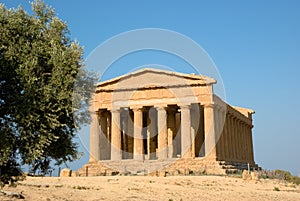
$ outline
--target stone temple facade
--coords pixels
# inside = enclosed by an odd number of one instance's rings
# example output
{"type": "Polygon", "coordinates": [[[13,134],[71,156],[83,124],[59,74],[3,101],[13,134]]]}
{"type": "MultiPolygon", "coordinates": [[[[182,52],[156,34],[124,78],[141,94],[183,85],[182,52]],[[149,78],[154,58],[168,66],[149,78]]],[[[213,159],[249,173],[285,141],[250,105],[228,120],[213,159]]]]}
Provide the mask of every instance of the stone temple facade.
{"type": "Polygon", "coordinates": [[[213,78],[201,75],[187,74],[148,68],[130,73],[98,84],[93,98],[91,102],[90,151],[90,158],[88,163],[79,171],[79,175],[108,175],[120,173],[151,174],[157,174],[162,173],[171,175],[195,173],[201,173],[224,174],[242,169],[253,168],[258,168],[254,160],[252,133],[252,116],[254,111],[250,109],[231,106],[225,102],[214,93],[213,87],[216,82],[213,78]]]}

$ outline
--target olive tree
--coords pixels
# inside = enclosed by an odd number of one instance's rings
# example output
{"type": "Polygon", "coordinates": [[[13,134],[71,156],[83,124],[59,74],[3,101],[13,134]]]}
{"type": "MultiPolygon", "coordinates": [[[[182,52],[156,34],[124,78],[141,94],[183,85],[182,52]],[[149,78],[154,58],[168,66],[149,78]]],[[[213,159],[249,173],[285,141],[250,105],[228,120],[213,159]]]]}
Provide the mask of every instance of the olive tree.
{"type": "Polygon", "coordinates": [[[68,161],[72,161],[78,158],[78,146],[73,139],[81,125],[89,120],[86,111],[89,95],[96,77],[84,70],[83,58],[83,49],[77,42],[70,39],[69,33],[66,23],[56,17],[53,9],[40,1],[34,1],[32,5],[33,15],[29,15],[20,7],[16,9],[9,9],[0,3],[0,179],[2,183],[13,182],[22,178],[21,165],[28,164],[35,170],[39,169],[42,173],[46,173],[52,160],[59,164],[68,161]],[[74,92],[74,86],[80,89],[74,92]]]}

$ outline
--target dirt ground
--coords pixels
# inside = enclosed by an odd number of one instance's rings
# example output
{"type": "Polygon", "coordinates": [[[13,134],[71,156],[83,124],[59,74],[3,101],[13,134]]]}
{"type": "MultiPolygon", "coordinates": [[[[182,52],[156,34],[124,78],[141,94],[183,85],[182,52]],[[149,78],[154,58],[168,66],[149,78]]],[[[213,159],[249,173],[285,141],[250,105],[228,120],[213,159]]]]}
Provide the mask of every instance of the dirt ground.
{"type": "MultiPolygon", "coordinates": [[[[233,201],[248,200],[263,201],[268,200],[273,201],[280,200],[289,201],[300,200],[300,185],[295,185],[287,183],[283,181],[263,179],[256,181],[247,181],[239,178],[220,176],[177,176],[163,177],[129,176],[108,176],[106,177],[29,177],[24,181],[20,182],[17,187],[4,187],[1,191],[20,192],[25,198],[25,200],[40,201],[60,201],[64,200],[75,201],[80,200],[84,201],[89,200],[119,200],[126,201],[137,200],[152,201],[156,200],[165,201],[212,200],[227,200],[233,201]]],[[[6,195],[0,194],[0,200],[20,200],[6,195]]]]}

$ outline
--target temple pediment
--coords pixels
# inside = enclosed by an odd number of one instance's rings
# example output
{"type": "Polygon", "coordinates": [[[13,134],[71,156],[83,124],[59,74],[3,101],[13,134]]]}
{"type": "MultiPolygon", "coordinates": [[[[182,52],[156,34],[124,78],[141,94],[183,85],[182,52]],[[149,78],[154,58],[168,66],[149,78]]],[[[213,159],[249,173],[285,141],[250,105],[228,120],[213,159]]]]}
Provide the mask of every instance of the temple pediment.
{"type": "Polygon", "coordinates": [[[169,87],[198,85],[208,86],[216,83],[216,80],[207,76],[191,74],[187,74],[156,69],[148,68],[143,69],[108,80],[97,84],[97,91],[116,90],[116,89],[125,90],[144,88],[166,87],[167,88],[169,87]]]}

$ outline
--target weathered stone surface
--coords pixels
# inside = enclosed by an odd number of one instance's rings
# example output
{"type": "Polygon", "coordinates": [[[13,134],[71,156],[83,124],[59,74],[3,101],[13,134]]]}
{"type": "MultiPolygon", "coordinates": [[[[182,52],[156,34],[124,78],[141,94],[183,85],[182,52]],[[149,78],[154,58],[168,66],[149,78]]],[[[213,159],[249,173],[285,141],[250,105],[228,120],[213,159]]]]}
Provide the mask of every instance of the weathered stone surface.
{"type": "Polygon", "coordinates": [[[249,174],[248,170],[244,170],[242,174],[242,179],[245,180],[251,180],[251,174],[249,174]]]}
{"type": "Polygon", "coordinates": [[[70,177],[71,175],[71,170],[67,168],[63,168],[65,169],[62,169],[60,173],[60,177],[70,177]]]}
{"type": "Polygon", "coordinates": [[[255,170],[254,172],[251,172],[251,179],[254,180],[258,180],[259,179],[258,174],[255,170]]]}
{"type": "Polygon", "coordinates": [[[157,171],[152,171],[154,172],[150,172],[149,171],[148,176],[157,176],[157,171]]]}
{"type": "Polygon", "coordinates": [[[143,69],[98,84],[90,105],[92,119],[90,133],[90,161],[75,175],[82,176],[93,176],[123,174],[155,174],[159,176],[163,174],[168,175],[213,174],[221,174],[234,173],[245,168],[249,162],[251,168],[258,168],[254,161],[252,134],[252,115],[254,111],[250,109],[231,106],[214,94],[213,85],[217,82],[212,78],[200,75],[186,74],[154,69],[143,69]]]}
{"type": "MultiPolygon", "coordinates": [[[[160,176],[164,176],[162,172],[164,172],[165,176],[188,175],[201,175],[205,174],[224,175],[228,173],[235,173],[246,168],[248,164],[240,163],[230,163],[215,161],[209,161],[204,159],[194,158],[183,158],[178,160],[168,159],[161,161],[139,161],[133,160],[111,161],[101,161],[87,164],[82,168],[78,171],[77,176],[99,176],[122,175],[137,175],[160,176]],[[157,168],[158,163],[160,162],[161,168],[157,168]]],[[[251,177],[250,173],[249,175],[250,179],[251,177]]]]}
{"type": "Polygon", "coordinates": [[[71,177],[77,177],[79,175],[78,171],[72,171],[71,173],[71,177]]]}
{"type": "Polygon", "coordinates": [[[163,171],[159,171],[158,174],[159,177],[166,177],[166,172],[162,170],[163,171]]]}

